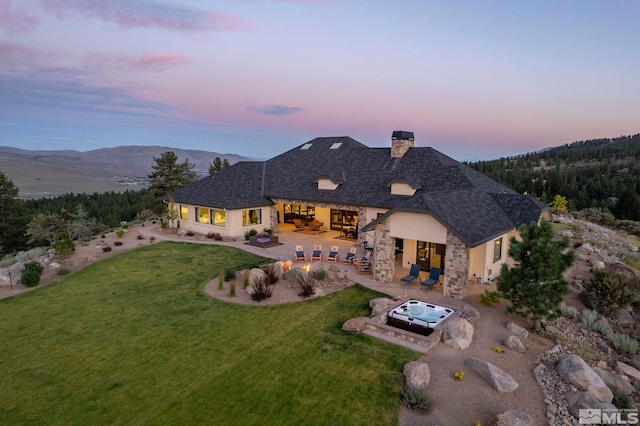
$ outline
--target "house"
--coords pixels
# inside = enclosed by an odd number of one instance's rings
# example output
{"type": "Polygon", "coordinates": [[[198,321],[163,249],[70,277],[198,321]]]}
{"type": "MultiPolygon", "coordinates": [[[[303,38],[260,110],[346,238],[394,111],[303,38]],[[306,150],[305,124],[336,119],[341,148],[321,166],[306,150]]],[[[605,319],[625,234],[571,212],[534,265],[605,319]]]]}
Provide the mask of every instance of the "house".
{"type": "Polygon", "coordinates": [[[437,266],[444,272],[444,294],[464,298],[468,280],[486,280],[496,278],[502,264],[509,261],[507,254],[510,237],[517,235],[517,226],[549,216],[548,207],[532,197],[520,194],[475,171],[430,147],[414,147],[414,133],[394,130],[390,148],[371,148],[349,137],[326,137],[314,139],[266,161],[237,163],[224,170],[178,190],[172,196],[180,211],[180,218],[186,229],[201,233],[215,232],[229,236],[243,236],[250,228],[262,232],[266,227],[277,233],[280,223],[291,223],[297,219],[308,220],[317,219],[330,228],[373,246],[373,280],[387,282],[393,281],[397,259],[405,268],[416,262],[426,271],[437,266]]]}

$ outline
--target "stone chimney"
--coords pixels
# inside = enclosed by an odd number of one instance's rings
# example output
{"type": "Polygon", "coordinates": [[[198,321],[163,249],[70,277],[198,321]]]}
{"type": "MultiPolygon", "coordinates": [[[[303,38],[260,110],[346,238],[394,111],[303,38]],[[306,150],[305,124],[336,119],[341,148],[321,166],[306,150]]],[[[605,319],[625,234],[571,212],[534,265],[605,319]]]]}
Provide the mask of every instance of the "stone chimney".
{"type": "Polygon", "coordinates": [[[406,152],[409,148],[414,147],[414,136],[413,132],[401,131],[393,131],[392,135],[391,158],[401,158],[406,152]]]}

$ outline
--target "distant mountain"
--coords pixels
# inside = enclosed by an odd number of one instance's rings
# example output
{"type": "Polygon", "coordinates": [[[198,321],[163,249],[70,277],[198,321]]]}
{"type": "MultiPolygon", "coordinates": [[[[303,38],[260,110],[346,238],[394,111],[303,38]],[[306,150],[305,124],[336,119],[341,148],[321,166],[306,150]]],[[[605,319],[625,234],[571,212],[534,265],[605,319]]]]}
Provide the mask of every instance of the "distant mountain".
{"type": "Polygon", "coordinates": [[[112,148],[106,148],[83,152],[71,150],[27,150],[0,146],[0,171],[7,175],[20,190],[20,198],[37,198],[45,196],[54,196],[66,193],[89,193],[111,191],[119,191],[125,189],[140,189],[146,185],[146,176],[152,171],[151,167],[155,158],[168,151],[173,151],[181,162],[187,159],[195,166],[194,171],[202,176],[207,175],[209,164],[217,157],[228,160],[232,164],[250,159],[234,154],[224,154],[213,152],[156,146],[123,146],[112,148]]]}

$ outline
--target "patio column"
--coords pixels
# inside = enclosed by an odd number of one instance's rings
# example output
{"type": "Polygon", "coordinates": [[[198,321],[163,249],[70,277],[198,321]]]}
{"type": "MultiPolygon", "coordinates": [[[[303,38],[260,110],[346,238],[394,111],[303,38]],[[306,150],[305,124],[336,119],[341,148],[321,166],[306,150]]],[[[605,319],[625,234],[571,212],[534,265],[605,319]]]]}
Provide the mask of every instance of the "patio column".
{"type": "Polygon", "coordinates": [[[388,218],[381,223],[375,226],[374,230],[373,275],[374,281],[380,281],[389,283],[393,281],[395,272],[395,240],[390,233],[390,221],[388,218]]]}
{"type": "Polygon", "coordinates": [[[278,204],[276,203],[270,207],[270,229],[271,229],[273,233],[275,233],[279,232],[278,213],[278,204]]]}
{"type": "Polygon", "coordinates": [[[463,299],[466,295],[466,287],[468,279],[469,263],[469,248],[456,236],[449,230],[447,230],[445,258],[444,273],[444,288],[443,295],[450,296],[459,299],[463,299]]]}

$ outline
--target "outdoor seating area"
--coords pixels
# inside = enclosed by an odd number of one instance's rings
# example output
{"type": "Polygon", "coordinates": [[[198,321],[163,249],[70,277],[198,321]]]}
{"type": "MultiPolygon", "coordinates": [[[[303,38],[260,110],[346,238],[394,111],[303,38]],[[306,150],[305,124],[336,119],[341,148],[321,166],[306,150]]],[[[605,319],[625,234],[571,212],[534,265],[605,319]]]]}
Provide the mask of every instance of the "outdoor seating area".
{"type": "Polygon", "coordinates": [[[293,222],[295,228],[293,232],[299,232],[315,234],[316,233],[327,232],[323,229],[324,223],[316,219],[309,221],[304,221],[301,219],[294,219],[293,222]]]}

